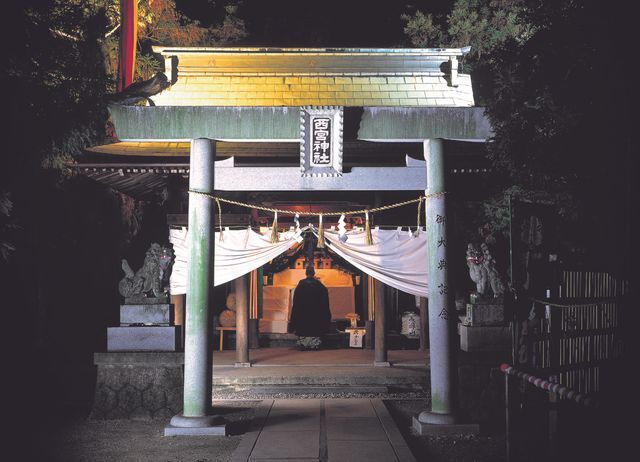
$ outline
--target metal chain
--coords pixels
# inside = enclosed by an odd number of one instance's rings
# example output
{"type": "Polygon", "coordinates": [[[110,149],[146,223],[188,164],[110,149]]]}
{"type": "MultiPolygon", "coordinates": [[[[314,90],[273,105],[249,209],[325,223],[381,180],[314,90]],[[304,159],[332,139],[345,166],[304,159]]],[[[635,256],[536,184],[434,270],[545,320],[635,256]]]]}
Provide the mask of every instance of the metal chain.
{"type": "Polygon", "coordinates": [[[441,192],[430,194],[414,199],[387,205],[370,209],[365,209],[340,212],[320,212],[294,211],[260,206],[218,197],[208,193],[192,190],[188,190],[189,194],[194,194],[204,196],[222,202],[247,208],[255,209],[283,215],[293,215],[297,214],[305,216],[315,216],[321,214],[325,216],[356,215],[368,212],[370,213],[383,211],[422,201],[431,198],[443,196],[447,192],[441,192]]]}

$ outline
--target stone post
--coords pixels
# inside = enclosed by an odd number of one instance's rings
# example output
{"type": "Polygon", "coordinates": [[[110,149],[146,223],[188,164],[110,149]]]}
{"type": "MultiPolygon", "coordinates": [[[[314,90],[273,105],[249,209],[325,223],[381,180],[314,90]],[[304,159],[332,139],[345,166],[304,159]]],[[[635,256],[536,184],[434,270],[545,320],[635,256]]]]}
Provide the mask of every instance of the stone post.
{"type": "Polygon", "coordinates": [[[385,298],[385,287],[383,283],[375,279],[375,322],[374,326],[375,336],[375,345],[374,356],[375,354],[374,366],[390,366],[387,355],[386,332],[385,298]]]}
{"type": "Polygon", "coordinates": [[[249,317],[248,290],[249,286],[248,282],[249,274],[237,277],[234,283],[235,287],[236,325],[236,360],[235,367],[250,367],[249,356],[249,317]]]}
{"type": "MultiPolygon", "coordinates": [[[[165,436],[181,435],[224,434],[224,428],[221,417],[212,414],[212,318],[211,314],[214,260],[213,229],[213,211],[214,201],[207,196],[190,193],[189,197],[188,222],[189,261],[185,321],[184,384],[184,401],[183,412],[173,417],[169,427],[165,428],[165,436]]],[[[214,187],[215,142],[209,139],[199,138],[191,141],[190,152],[190,169],[189,190],[213,194],[214,187]]]]}
{"type": "Polygon", "coordinates": [[[428,304],[431,393],[432,402],[431,411],[422,411],[417,420],[423,424],[455,424],[454,414],[455,410],[453,389],[454,383],[454,351],[453,344],[456,321],[456,313],[451,301],[451,287],[449,282],[447,253],[449,243],[447,239],[447,217],[445,204],[446,198],[445,179],[446,173],[442,139],[431,139],[423,141],[427,172],[427,195],[444,193],[426,200],[426,224],[428,255],[428,304]]]}

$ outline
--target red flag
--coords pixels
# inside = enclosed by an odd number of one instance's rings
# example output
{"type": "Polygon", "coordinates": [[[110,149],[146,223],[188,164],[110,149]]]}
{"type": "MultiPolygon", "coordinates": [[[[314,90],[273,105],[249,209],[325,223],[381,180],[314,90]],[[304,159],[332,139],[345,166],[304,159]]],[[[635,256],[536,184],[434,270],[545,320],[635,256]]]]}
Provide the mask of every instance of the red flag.
{"type": "Polygon", "coordinates": [[[137,23],[138,9],[137,0],[120,0],[121,18],[120,45],[119,71],[118,74],[118,91],[121,91],[128,87],[133,81],[135,66],[135,62],[137,42],[137,23]]]}

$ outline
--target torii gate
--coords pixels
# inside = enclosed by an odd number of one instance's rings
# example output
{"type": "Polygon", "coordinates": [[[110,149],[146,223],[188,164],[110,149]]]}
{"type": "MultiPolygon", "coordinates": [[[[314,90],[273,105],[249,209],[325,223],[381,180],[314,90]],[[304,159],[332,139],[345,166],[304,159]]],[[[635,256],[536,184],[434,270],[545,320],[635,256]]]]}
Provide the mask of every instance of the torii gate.
{"type": "MultiPolygon", "coordinates": [[[[211,194],[216,191],[425,191],[429,197],[425,207],[428,253],[429,338],[432,406],[414,419],[414,426],[420,431],[431,425],[456,423],[456,406],[453,389],[456,368],[453,360],[456,319],[450,291],[447,253],[446,156],[443,139],[484,141],[492,134],[482,109],[473,107],[473,96],[456,107],[456,99],[442,103],[443,107],[411,107],[367,106],[362,99],[357,104],[335,97],[331,106],[314,106],[319,100],[291,100],[302,104],[293,107],[284,100],[279,105],[242,107],[187,105],[194,100],[183,99],[171,101],[171,89],[159,94],[156,102],[171,105],[154,107],[114,106],[109,108],[119,139],[123,141],[191,141],[189,190],[211,194]],[[305,137],[316,109],[328,111],[327,117],[349,105],[362,107],[358,140],[384,142],[423,142],[425,162],[407,158],[405,167],[353,167],[350,172],[343,172],[341,160],[341,125],[334,125],[340,136],[330,165],[311,161],[303,155],[311,140],[305,137]],[[285,141],[302,143],[300,167],[235,167],[232,159],[216,162],[216,140],[237,141],[285,141]]],[[[184,407],[182,413],[173,417],[165,435],[224,434],[222,419],[212,413],[211,401],[213,360],[210,345],[212,327],[209,314],[214,263],[213,201],[204,195],[190,194],[188,220],[191,243],[190,248],[188,291],[185,318],[184,387],[184,407]]],[[[362,72],[348,73],[339,66],[355,66],[377,53],[388,58],[394,69],[375,69],[375,75],[395,75],[383,78],[387,84],[394,79],[404,82],[419,75],[436,76],[441,89],[458,95],[458,79],[467,78],[470,92],[470,77],[457,74],[457,57],[468,51],[460,49],[428,50],[342,50],[343,56],[336,56],[336,50],[313,50],[317,59],[329,59],[327,66],[334,74],[348,75],[351,83],[368,74],[362,72]],[[408,74],[396,71],[410,61],[412,77],[400,77],[408,74]],[[451,65],[448,75],[441,71],[441,65],[447,62],[451,65]]],[[[212,68],[227,57],[228,50],[157,48],[166,58],[165,69],[172,82],[181,81],[175,61],[191,66],[195,75],[202,75],[203,61],[212,68]]],[[[308,59],[309,51],[289,50],[292,54],[278,70],[291,65],[291,59],[308,59]]],[[[423,105],[428,106],[428,90],[421,90],[425,98],[423,105]]],[[[386,357],[375,356],[378,362],[386,362],[386,357]]],[[[280,57],[284,50],[277,50],[274,55],[280,57]]],[[[248,50],[236,50],[240,57],[248,50]]],[[[286,77],[266,77],[280,79],[286,84],[286,77]]],[[[253,52],[265,54],[264,48],[253,52]]],[[[371,103],[384,101],[372,98],[371,103]]]]}

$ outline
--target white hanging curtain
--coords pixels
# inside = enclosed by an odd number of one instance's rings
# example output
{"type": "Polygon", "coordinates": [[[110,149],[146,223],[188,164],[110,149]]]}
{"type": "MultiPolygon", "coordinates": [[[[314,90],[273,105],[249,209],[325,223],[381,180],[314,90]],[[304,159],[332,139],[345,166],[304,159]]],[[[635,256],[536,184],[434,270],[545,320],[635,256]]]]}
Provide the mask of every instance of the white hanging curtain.
{"type": "MultiPolygon", "coordinates": [[[[383,230],[376,228],[371,231],[373,239],[372,245],[365,244],[365,231],[351,231],[346,233],[347,241],[341,242],[337,231],[324,230],[324,238],[328,247],[337,254],[362,271],[388,285],[408,293],[427,298],[427,255],[426,234],[423,230],[416,237],[408,230],[383,230]]],[[[307,228],[294,232],[281,233],[279,243],[270,243],[270,231],[263,235],[248,228],[240,230],[224,230],[224,241],[219,241],[219,233],[215,233],[215,252],[214,285],[218,286],[250,272],[260,267],[285,252],[294,245],[302,241],[301,235],[307,228]]],[[[188,270],[187,228],[170,230],[169,240],[174,245],[175,259],[170,279],[171,294],[186,294],[188,270]]]]}
{"type": "MultiPolygon", "coordinates": [[[[223,241],[219,241],[219,232],[215,233],[215,244],[214,285],[217,286],[235,279],[260,267],[285,252],[295,244],[302,241],[301,232],[304,231],[280,233],[280,242],[270,243],[270,231],[265,236],[248,228],[239,230],[224,230],[223,241]]],[[[170,230],[169,241],[173,244],[175,259],[170,279],[170,289],[172,294],[185,294],[187,285],[189,252],[187,240],[188,233],[186,228],[170,230]]]]}
{"type": "Polygon", "coordinates": [[[415,237],[411,231],[393,230],[383,230],[376,228],[371,230],[373,241],[370,245],[365,243],[365,231],[350,231],[346,233],[346,242],[341,241],[337,231],[324,230],[324,236],[327,247],[365,273],[392,287],[417,296],[427,297],[427,250],[426,233],[422,231],[415,237]]]}

